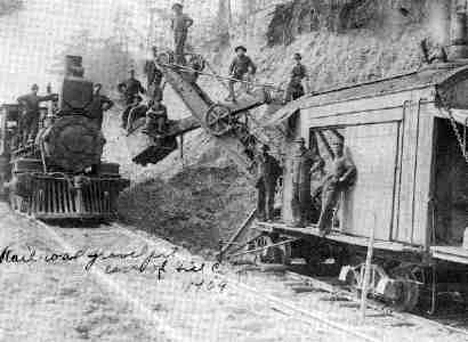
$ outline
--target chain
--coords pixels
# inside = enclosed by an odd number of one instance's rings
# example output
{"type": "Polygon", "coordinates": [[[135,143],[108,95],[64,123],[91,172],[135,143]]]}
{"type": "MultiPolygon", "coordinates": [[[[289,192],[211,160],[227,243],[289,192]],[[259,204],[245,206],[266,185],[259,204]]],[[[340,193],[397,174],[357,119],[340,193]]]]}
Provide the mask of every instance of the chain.
{"type": "Polygon", "coordinates": [[[457,123],[454,118],[450,108],[444,104],[443,105],[445,112],[443,109],[442,112],[448,117],[451,124],[452,129],[455,135],[459,145],[462,154],[464,158],[466,163],[468,164],[468,154],[466,150],[466,147],[461,134],[457,125],[457,123]]]}

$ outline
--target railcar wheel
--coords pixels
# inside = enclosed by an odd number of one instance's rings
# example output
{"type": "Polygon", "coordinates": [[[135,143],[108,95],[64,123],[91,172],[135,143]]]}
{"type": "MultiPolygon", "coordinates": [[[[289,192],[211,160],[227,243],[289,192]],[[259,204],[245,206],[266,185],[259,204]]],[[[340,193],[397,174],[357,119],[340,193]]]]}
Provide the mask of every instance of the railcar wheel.
{"type": "Polygon", "coordinates": [[[396,310],[401,311],[413,311],[418,304],[420,297],[420,293],[418,281],[413,273],[410,269],[406,268],[398,268],[392,272],[394,279],[398,282],[399,286],[399,294],[398,299],[394,302],[394,306],[396,310]]]}
{"type": "Polygon", "coordinates": [[[212,134],[219,137],[229,132],[232,127],[231,122],[232,124],[231,110],[227,107],[219,104],[215,104],[209,108],[205,115],[205,121],[206,127],[210,130],[212,134]]]}

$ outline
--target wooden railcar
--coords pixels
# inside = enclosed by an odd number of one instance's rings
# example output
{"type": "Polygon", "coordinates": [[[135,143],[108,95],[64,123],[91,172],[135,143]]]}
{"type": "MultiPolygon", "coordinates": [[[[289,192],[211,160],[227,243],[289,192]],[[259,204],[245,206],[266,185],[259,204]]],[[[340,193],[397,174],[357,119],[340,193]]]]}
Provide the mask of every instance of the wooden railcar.
{"type": "Polygon", "coordinates": [[[362,281],[363,256],[371,235],[375,236],[374,283],[372,289],[378,294],[400,302],[409,310],[417,303],[420,289],[425,286],[435,292],[440,282],[457,283],[466,289],[468,264],[468,237],[464,237],[468,224],[468,195],[466,147],[468,108],[468,66],[445,64],[407,74],[385,79],[327,91],[304,97],[291,103],[275,113],[268,125],[280,125],[289,133],[285,143],[286,153],[281,218],[273,222],[257,222],[255,227],[259,232],[272,237],[274,243],[283,236],[296,236],[310,243],[295,247],[300,256],[312,261],[319,254],[322,259],[333,256],[341,268],[341,278],[350,280],[349,273],[355,285],[362,281]],[[341,198],[331,234],[322,239],[315,224],[302,228],[294,228],[292,224],[292,172],[291,159],[295,138],[302,137],[311,143],[318,142],[319,151],[329,165],[329,143],[338,135],[344,137],[345,151],[353,159],[357,169],[357,181],[341,198]],[[326,251],[317,247],[326,245],[326,251]]]}

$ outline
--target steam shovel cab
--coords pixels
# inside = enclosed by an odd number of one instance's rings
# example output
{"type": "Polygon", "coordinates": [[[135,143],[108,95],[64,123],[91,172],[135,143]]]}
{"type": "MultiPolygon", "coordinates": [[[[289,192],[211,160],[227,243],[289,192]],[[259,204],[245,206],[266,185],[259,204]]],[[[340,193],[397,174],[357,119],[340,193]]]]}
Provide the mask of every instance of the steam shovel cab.
{"type": "Polygon", "coordinates": [[[375,236],[374,251],[377,260],[373,266],[374,282],[371,287],[374,294],[400,302],[405,309],[412,309],[418,301],[422,287],[434,290],[436,275],[431,267],[437,264],[439,280],[458,284],[466,295],[466,272],[468,264],[468,186],[466,181],[468,166],[465,156],[468,116],[468,67],[457,67],[453,65],[440,65],[439,67],[377,81],[329,91],[304,97],[290,104],[274,114],[268,125],[279,125],[290,133],[286,139],[286,153],[281,216],[276,222],[257,222],[256,229],[261,234],[273,237],[273,244],[285,237],[300,237],[307,244],[296,244],[293,253],[310,261],[332,257],[342,266],[341,278],[359,285],[365,253],[371,234],[375,236]],[[320,153],[327,163],[329,143],[337,133],[343,137],[346,151],[353,160],[357,169],[357,181],[341,198],[335,217],[333,231],[326,237],[327,243],[323,244],[316,224],[318,217],[306,228],[292,228],[292,181],[291,158],[295,139],[302,137],[311,142],[318,142],[320,153]],[[319,248],[326,245],[325,251],[319,248]]]}

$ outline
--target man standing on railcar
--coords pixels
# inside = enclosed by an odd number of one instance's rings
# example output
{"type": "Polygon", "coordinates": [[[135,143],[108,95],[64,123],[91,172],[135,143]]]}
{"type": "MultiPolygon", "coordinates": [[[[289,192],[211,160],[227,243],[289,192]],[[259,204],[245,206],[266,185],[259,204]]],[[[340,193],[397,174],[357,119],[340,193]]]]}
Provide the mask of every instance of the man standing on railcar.
{"type": "Polygon", "coordinates": [[[258,189],[257,216],[260,220],[265,220],[269,221],[273,219],[274,204],[275,196],[275,191],[278,178],[282,175],[282,169],[279,164],[279,163],[274,157],[269,154],[270,149],[268,145],[263,145],[261,153],[256,156],[257,172],[257,177],[256,188],[258,189]]]}
{"type": "MultiPolygon", "coordinates": [[[[235,48],[236,57],[233,60],[229,68],[229,73],[231,78],[229,81],[229,96],[226,101],[236,102],[236,98],[234,86],[237,82],[246,82],[250,82],[253,75],[255,75],[257,69],[250,57],[246,55],[247,49],[243,46],[239,46],[235,48]],[[246,76],[248,76],[246,80],[246,76]]],[[[247,90],[249,85],[243,87],[247,90]]]]}
{"type": "Polygon", "coordinates": [[[308,76],[306,67],[301,63],[302,57],[300,53],[295,53],[293,57],[296,63],[292,69],[291,74],[291,78],[288,85],[284,100],[284,104],[293,100],[295,100],[303,96],[308,90],[308,76]],[[303,82],[304,82],[306,87],[304,87],[303,82]]]}
{"type": "Polygon", "coordinates": [[[331,232],[333,221],[333,216],[339,200],[341,196],[353,183],[356,176],[356,167],[353,161],[349,155],[344,153],[344,139],[340,137],[332,143],[334,155],[330,170],[323,181],[322,204],[322,208],[318,224],[318,227],[323,237],[331,232]]]}
{"type": "Polygon", "coordinates": [[[158,52],[156,47],[152,47],[153,56],[153,60],[147,60],[145,64],[144,71],[147,76],[147,87],[149,95],[153,101],[157,98],[162,100],[163,96],[163,89],[162,85],[163,79],[163,75],[162,71],[158,68],[156,64],[156,60],[158,56],[158,52]]]}
{"type": "Polygon", "coordinates": [[[20,123],[23,135],[23,144],[27,144],[29,142],[33,142],[37,134],[39,128],[40,112],[40,103],[46,101],[50,101],[58,98],[58,94],[51,94],[44,96],[38,96],[39,88],[37,84],[33,84],[31,88],[31,93],[21,96],[16,100],[22,107],[23,105],[24,111],[20,123]]]}
{"type": "Polygon", "coordinates": [[[311,192],[311,174],[323,166],[324,162],[317,150],[317,146],[314,146],[314,151],[306,147],[304,138],[296,138],[297,147],[293,155],[291,172],[292,172],[293,193],[292,200],[292,212],[294,220],[294,225],[297,227],[305,227],[310,220],[311,192]]]}
{"type": "Polygon", "coordinates": [[[179,64],[185,65],[185,59],[184,55],[185,51],[185,45],[188,35],[188,30],[194,23],[193,19],[183,12],[183,5],[179,3],[176,3],[171,7],[174,12],[174,16],[171,22],[171,28],[174,33],[174,43],[175,47],[176,63],[179,64]]]}

